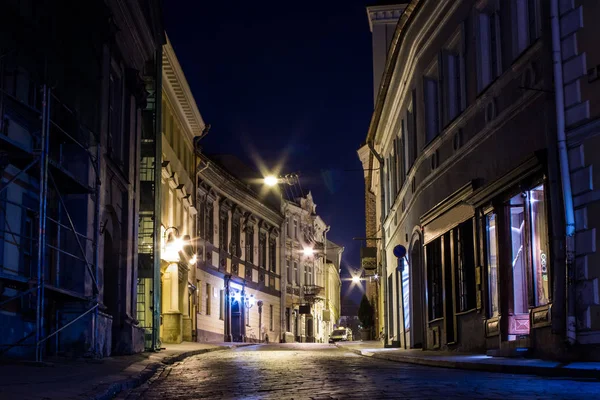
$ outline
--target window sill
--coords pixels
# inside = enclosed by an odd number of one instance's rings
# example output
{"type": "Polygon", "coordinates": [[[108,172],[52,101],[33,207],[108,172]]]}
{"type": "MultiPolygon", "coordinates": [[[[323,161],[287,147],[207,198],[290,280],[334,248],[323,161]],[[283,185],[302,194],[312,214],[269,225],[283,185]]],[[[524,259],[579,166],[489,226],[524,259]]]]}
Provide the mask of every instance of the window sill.
{"type": "Polygon", "coordinates": [[[444,319],[444,317],[439,317],[429,321],[428,324],[432,324],[443,321],[444,319]]]}
{"type": "Polygon", "coordinates": [[[461,316],[469,314],[477,311],[477,309],[476,307],[471,309],[459,312],[458,312],[454,315],[458,316],[461,316]]]}

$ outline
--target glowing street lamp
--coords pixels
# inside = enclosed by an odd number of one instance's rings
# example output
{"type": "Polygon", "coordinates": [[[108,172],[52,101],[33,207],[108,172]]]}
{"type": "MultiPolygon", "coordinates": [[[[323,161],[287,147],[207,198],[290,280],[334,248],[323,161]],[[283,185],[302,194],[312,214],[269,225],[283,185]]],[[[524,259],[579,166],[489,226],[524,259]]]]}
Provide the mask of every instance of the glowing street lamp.
{"type": "Polygon", "coordinates": [[[162,253],[161,258],[168,262],[174,263],[180,261],[180,256],[179,254],[183,249],[184,244],[182,239],[179,236],[179,230],[174,226],[166,229],[164,233],[165,241],[164,251],[162,253]],[[167,235],[167,232],[172,229],[176,231],[174,240],[171,235],[167,235]]]}
{"type": "Polygon", "coordinates": [[[272,175],[271,175],[264,177],[264,183],[268,186],[272,187],[277,185],[279,181],[280,180],[276,177],[272,175]]]}
{"type": "Polygon", "coordinates": [[[355,283],[360,283],[361,279],[359,276],[353,276],[352,278],[352,282],[355,283]]]}

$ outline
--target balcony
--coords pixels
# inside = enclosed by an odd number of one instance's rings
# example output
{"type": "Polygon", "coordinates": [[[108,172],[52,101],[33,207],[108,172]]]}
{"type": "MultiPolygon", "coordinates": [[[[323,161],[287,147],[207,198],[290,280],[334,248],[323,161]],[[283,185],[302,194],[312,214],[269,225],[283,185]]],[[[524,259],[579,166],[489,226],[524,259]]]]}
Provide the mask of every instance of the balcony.
{"type": "Polygon", "coordinates": [[[323,299],[324,297],[324,288],[316,285],[304,285],[303,288],[303,292],[305,300],[309,302],[313,301],[317,299],[323,299]]]}

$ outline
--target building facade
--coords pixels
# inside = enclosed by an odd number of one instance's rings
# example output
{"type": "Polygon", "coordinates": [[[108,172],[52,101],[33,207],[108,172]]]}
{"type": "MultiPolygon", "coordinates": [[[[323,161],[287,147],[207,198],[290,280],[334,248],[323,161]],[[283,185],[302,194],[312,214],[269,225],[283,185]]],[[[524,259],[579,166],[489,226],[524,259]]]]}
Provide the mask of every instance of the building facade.
{"type": "Polygon", "coordinates": [[[594,143],[594,69],[581,54],[593,52],[588,31],[580,28],[599,14],[594,2],[498,1],[494,0],[445,2],[414,0],[407,5],[394,31],[366,143],[358,152],[364,166],[367,198],[367,237],[374,232],[379,250],[377,268],[381,275],[381,305],[387,345],[417,348],[488,352],[505,356],[526,350],[543,357],[591,354],[587,347],[567,347],[564,343],[597,344],[594,287],[595,228],[592,166],[596,159],[587,149],[594,143]],[[557,76],[564,76],[564,103],[562,107],[552,88],[557,76]],[[569,202],[574,202],[576,235],[569,234],[569,202]],[[561,158],[560,130],[567,131],[568,158],[561,158]],[[399,244],[408,249],[406,259],[397,260],[392,250],[399,244]],[[553,68],[553,53],[562,55],[560,75],[553,68]],[[561,43],[551,40],[554,28],[561,43]]]}
{"type": "Polygon", "coordinates": [[[197,178],[198,240],[195,305],[197,322],[196,329],[198,341],[271,342],[279,342],[281,338],[280,314],[281,306],[281,227],[283,220],[280,210],[280,200],[264,197],[249,184],[260,175],[244,176],[251,170],[236,159],[228,156],[201,156],[197,178]]]}
{"type": "Polygon", "coordinates": [[[3,4],[2,23],[5,28],[1,40],[3,49],[0,110],[1,120],[0,251],[2,353],[18,356],[34,355],[39,362],[47,353],[103,356],[143,351],[143,332],[136,319],[137,245],[137,222],[139,214],[139,176],[140,144],[143,131],[142,112],[147,102],[144,79],[151,71],[163,40],[160,6],[158,2],[86,2],[85,7],[76,2],[28,3],[10,1],[3,4]]]}
{"type": "Polygon", "coordinates": [[[337,327],[337,323],[341,316],[341,287],[342,283],[340,278],[341,262],[344,247],[338,245],[331,241],[326,239],[324,251],[326,255],[326,262],[324,266],[323,277],[323,281],[325,294],[323,314],[324,331],[323,336],[324,342],[328,343],[331,332],[337,327]]]}
{"type": "MultiPolygon", "coordinates": [[[[160,186],[156,192],[146,191],[147,196],[156,196],[156,200],[159,204],[159,219],[154,219],[154,203],[149,201],[147,209],[143,210],[140,221],[140,253],[145,253],[153,244],[153,222],[158,221],[160,246],[157,256],[159,261],[160,277],[159,305],[160,321],[158,333],[161,343],[176,343],[195,340],[196,311],[194,299],[195,295],[196,233],[197,212],[195,205],[195,185],[196,157],[194,147],[194,138],[202,135],[206,127],[168,37],[162,49],[162,97],[161,101],[160,186]]],[[[149,273],[138,280],[138,319],[143,322],[152,320],[152,286],[153,274],[149,273]]],[[[142,160],[142,167],[148,167],[142,177],[144,181],[154,183],[153,156],[150,154],[142,160]]],[[[149,264],[148,272],[152,271],[149,264]]]]}
{"type": "Polygon", "coordinates": [[[336,250],[330,249],[328,253],[326,235],[330,228],[316,213],[316,205],[310,192],[306,195],[292,200],[284,200],[283,210],[285,217],[285,224],[283,229],[285,238],[284,261],[286,270],[285,277],[285,306],[283,326],[285,333],[285,342],[327,342],[331,326],[331,305],[339,305],[339,288],[335,289],[335,276],[329,274],[335,272],[339,282],[339,269],[332,268],[331,264],[338,260],[334,255],[336,250]],[[327,262],[327,254],[333,257],[332,263],[327,262]],[[334,287],[328,287],[330,278],[334,287]],[[333,297],[338,290],[337,299],[333,297]],[[332,298],[327,298],[330,293],[332,298]]]}

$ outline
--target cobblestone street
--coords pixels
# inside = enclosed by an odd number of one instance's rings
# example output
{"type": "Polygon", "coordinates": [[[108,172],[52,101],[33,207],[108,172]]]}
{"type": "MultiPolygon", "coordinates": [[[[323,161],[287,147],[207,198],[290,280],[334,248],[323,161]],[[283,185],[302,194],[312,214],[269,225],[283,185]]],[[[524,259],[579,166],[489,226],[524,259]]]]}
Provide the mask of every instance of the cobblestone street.
{"type": "Polygon", "coordinates": [[[307,344],[274,344],[252,346],[191,357],[164,370],[152,380],[131,392],[121,394],[120,399],[257,399],[447,399],[451,398],[480,399],[585,399],[597,398],[600,394],[600,381],[555,379],[524,375],[498,374],[419,366],[386,361],[360,356],[329,345],[307,344]]]}

